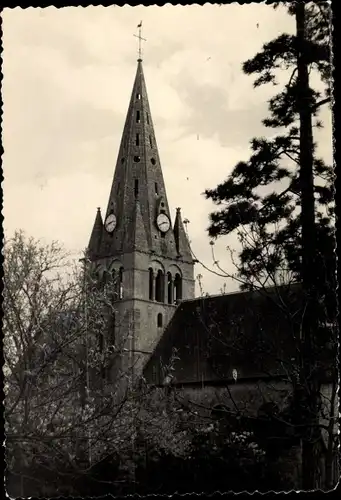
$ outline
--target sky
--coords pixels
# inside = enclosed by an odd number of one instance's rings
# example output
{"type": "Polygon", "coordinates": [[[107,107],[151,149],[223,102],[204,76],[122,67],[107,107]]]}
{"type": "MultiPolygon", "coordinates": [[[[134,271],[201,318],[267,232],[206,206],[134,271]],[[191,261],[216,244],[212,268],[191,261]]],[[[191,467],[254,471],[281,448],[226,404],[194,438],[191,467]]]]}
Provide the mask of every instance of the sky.
{"type": "MultiPolygon", "coordinates": [[[[147,39],[143,47],[144,72],[168,199],[174,223],[175,207],[181,207],[183,218],[189,219],[188,230],[194,255],[208,268],[215,270],[208,236],[209,214],[215,207],[202,194],[206,188],[212,188],[226,179],[236,163],[249,157],[249,142],[252,137],[269,135],[269,131],[262,126],[261,120],[267,116],[267,100],[279,89],[269,86],[253,89],[253,77],[242,74],[242,63],[256,54],[264,44],[284,32],[294,33],[294,21],[282,7],[276,11],[264,4],[239,5],[235,3],[230,5],[122,7],[88,7],[3,9],[3,156],[4,230],[7,238],[21,228],[29,235],[47,242],[58,240],[77,258],[87,246],[97,207],[106,208],[125,119],[137,66],[137,24],[143,20],[143,37],[147,39]]],[[[201,286],[195,291],[213,294],[234,291],[240,286],[230,278],[220,278],[198,263],[195,268],[195,276],[201,275],[201,286]]],[[[215,258],[229,274],[235,272],[226,245],[238,249],[235,236],[219,238],[215,245],[215,258]]],[[[325,127],[318,136],[320,154],[328,161],[332,161],[331,116],[326,110],[322,116],[325,127]]]]}

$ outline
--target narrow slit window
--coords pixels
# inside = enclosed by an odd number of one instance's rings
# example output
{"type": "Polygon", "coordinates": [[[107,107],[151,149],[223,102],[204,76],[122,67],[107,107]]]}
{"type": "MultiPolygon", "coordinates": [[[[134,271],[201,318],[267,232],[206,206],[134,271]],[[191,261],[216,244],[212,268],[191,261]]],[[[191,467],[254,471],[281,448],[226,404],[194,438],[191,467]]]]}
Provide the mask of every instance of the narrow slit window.
{"type": "Polygon", "coordinates": [[[155,194],[158,195],[158,185],[155,181],[155,194]]]}
{"type": "Polygon", "coordinates": [[[139,188],[138,183],[138,179],[135,179],[134,188],[135,199],[138,195],[138,190],[139,188]]]}
{"type": "Polygon", "coordinates": [[[146,114],[146,121],[149,126],[149,116],[147,112],[146,114]]]}
{"type": "Polygon", "coordinates": [[[136,94],[136,99],[139,100],[141,99],[141,94],[139,93],[136,94]]]}
{"type": "Polygon", "coordinates": [[[136,146],[139,146],[139,135],[137,132],[135,142],[136,146]]]}
{"type": "Polygon", "coordinates": [[[153,147],[152,138],[153,137],[149,136],[150,147],[152,148],[153,147]]]}
{"type": "Polygon", "coordinates": [[[140,112],[138,109],[136,112],[136,123],[140,123],[140,112]]]}
{"type": "Polygon", "coordinates": [[[153,269],[151,268],[149,268],[149,300],[153,300],[153,291],[154,285],[153,287],[154,280],[154,276],[153,269]]]}

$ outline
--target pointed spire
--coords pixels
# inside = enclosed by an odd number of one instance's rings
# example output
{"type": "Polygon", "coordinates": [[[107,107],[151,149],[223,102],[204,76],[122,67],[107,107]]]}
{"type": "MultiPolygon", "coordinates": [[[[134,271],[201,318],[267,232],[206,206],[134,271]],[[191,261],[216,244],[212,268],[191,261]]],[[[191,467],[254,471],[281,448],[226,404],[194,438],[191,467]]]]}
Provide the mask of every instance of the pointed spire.
{"type": "Polygon", "coordinates": [[[177,252],[178,252],[178,255],[182,257],[182,259],[191,261],[193,260],[191,251],[189,243],[184,227],[181,215],[181,209],[177,207],[176,212],[176,216],[174,226],[174,234],[177,252]]]}
{"type": "Polygon", "coordinates": [[[151,115],[143,70],[142,61],[139,60],[121,142],[112,186],[107,208],[106,216],[114,212],[117,219],[117,226],[115,230],[115,237],[111,238],[104,233],[103,250],[106,255],[123,251],[122,242],[126,240],[125,229],[134,218],[135,202],[138,196],[140,207],[140,213],[138,217],[142,219],[149,250],[166,257],[175,258],[176,254],[173,232],[169,231],[163,237],[156,225],[156,219],[160,209],[170,218],[169,208],[152,119],[151,115]]]}
{"type": "Polygon", "coordinates": [[[92,257],[96,257],[99,251],[100,246],[101,242],[101,238],[103,230],[103,222],[101,214],[100,208],[98,207],[90,239],[89,244],[87,249],[89,257],[92,258],[92,257]]]}

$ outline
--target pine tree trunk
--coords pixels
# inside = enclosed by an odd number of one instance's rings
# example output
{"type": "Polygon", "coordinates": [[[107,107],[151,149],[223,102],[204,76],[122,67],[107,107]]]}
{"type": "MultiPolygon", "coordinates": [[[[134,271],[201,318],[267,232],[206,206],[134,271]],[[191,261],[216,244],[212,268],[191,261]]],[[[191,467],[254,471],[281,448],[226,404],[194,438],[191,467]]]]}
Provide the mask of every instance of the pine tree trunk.
{"type": "Polygon", "coordinates": [[[318,469],[318,438],[317,434],[319,389],[315,373],[316,369],[314,342],[318,324],[318,317],[316,313],[316,307],[315,270],[314,266],[316,246],[313,160],[312,105],[309,84],[309,77],[307,57],[307,49],[305,37],[305,6],[304,2],[297,2],[296,7],[298,88],[297,102],[299,110],[300,126],[300,177],[301,199],[302,263],[302,279],[305,298],[305,309],[302,321],[301,368],[300,378],[301,394],[301,424],[304,431],[302,445],[302,485],[304,490],[315,489],[318,469]]]}

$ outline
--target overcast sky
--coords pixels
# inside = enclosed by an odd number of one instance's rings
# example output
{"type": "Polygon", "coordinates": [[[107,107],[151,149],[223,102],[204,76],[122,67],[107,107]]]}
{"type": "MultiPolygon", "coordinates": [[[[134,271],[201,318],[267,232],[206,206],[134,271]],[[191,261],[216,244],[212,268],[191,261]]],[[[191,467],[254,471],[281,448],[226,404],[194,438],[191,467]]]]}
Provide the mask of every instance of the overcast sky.
{"type": "MultiPolygon", "coordinates": [[[[283,8],[276,11],[265,4],[206,6],[114,7],[4,9],[3,14],[3,116],[4,222],[5,234],[9,236],[18,228],[24,229],[29,235],[49,241],[57,239],[76,256],[87,246],[97,206],[106,208],[123,127],[136,70],[137,39],[133,37],[138,23],[143,19],[144,53],[144,71],[168,198],[174,220],[176,206],[182,207],[183,218],[189,219],[188,229],[194,252],[208,267],[212,267],[211,248],[206,230],[213,205],[202,196],[204,189],[214,187],[226,178],[237,161],[248,159],[250,138],[268,133],[260,123],[267,113],[267,100],[277,89],[266,87],[254,90],[252,77],[243,75],[241,65],[247,59],[255,55],[265,43],[283,32],[293,33],[294,21],[283,8]]],[[[225,281],[227,292],[239,287],[229,279],[219,279],[196,264],[195,275],[202,274],[204,292],[219,293],[225,281]]],[[[323,117],[325,128],[319,135],[320,153],[330,162],[332,153],[330,116],[327,110],[323,117]]],[[[232,272],[233,268],[225,248],[233,239],[223,238],[218,242],[216,250],[220,265],[232,272]]]]}

